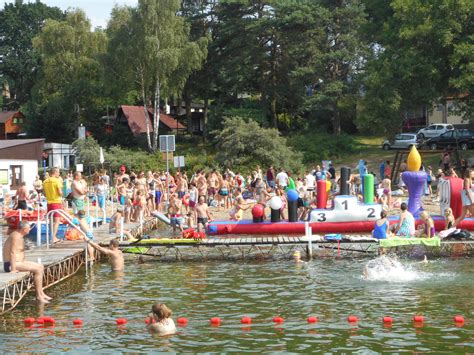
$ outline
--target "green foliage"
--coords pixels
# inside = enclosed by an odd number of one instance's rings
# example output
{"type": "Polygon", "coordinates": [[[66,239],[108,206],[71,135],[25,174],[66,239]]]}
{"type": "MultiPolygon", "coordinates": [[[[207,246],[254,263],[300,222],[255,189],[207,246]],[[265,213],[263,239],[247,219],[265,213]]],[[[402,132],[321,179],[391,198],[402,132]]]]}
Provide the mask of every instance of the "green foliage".
{"type": "Polygon", "coordinates": [[[100,149],[100,145],[98,143],[94,138],[90,137],[86,137],[86,139],[78,139],[73,142],[72,145],[75,151],[76,158],[76,162],[85,164],[87,166],[91,165],[91,164],[99,162],[100,149]]]}
{"type": "Polygon", "coordinates": [[[300,155],[288,146],[287,140],[279,135],[278,130],[271,128],[262,128],[254,121],[246,121],[240,117],[224,118],[223,130],[214,132],[218,150],[216,157],[216,161],[223,166],[238,169],[246,170],[254,168],[257,164],[264,166],[268,166],[272,165],[280,167],[284,167],[294,172],[299,172],[302,168],[300,155]]]}
{"type": "Polygon", "coordinates": [[[77,10],[68,13],[64,21],[48,20],[40,34],[33,39],[34,47],[40,54],[44,63],[40,71],[40,79],[36,83],[33,89],[33,96],[27,107],[27,111],[30,117],[28,130],[31,136],[44,136],[48,141],[65,142],[70,142],[75,135],[75,129],[80,123],[84,123],[88,130],[95,132],[103,130],[101,123],[96,119],[102,115],[106,103],[103,94],[102,68],[99,59],[105,50],[107,40],[104,32],[99,30],[92,32],[90,23],[83,11],[77,10]]]}
{"type": "Polygon", "coordinates": [[[60,20],[64,18],[63,12],[58,7],[50,7],[40,2],[30,2],[16,1],[14,2],[5,4],[3,9],[0,12],[0,75],[8,83],[13,106],[17,108],[27,102],[31,96],[31,90],[37,79],[38,70],[41,65],[41,61],[40,54],[32,48],[32,39],[39,34],[47,19],[53,19],[60,20]]]}
{"type": "Polygon", "coordinates": [[[307,133],[305,134],[297,135],[292,138],[290,142],[292,147],[303,155],[303,163],[308,166],[311,166],[317,162],[321,162],[321,160],[335,159],[351,153],[355,149],[357,145],[353,137],[345,134],[338,135],[334,135],[322,133],[307,133]]]}
{"type": "MultiPolygon", "coordinates": [[[[147,105],[153,101],[153,135],[150,134],[151,128],[147,128],[147,139],[149,151],[156,151],[158,142],[159,110],[161,95],[167,98],[180,94],[189,75],[195,70],[200,68],[207,54],[207,40],[204,36],[195,41],[189,41],[189,28],[186,24],[184,18],[177,15],[180,5],[180,0],[139,0],[137,8],[115,8],[108,29],[108,33],[110,40],[108,50],[108,62],[113,65],[108,70],[118,74],[119,87],[126,88],[123,84],[124,80],[129,84],[133,84],[140,93],[143,104],[147,105]]],[[[117,77],[110,74],[111,79],[117,77]]]]}

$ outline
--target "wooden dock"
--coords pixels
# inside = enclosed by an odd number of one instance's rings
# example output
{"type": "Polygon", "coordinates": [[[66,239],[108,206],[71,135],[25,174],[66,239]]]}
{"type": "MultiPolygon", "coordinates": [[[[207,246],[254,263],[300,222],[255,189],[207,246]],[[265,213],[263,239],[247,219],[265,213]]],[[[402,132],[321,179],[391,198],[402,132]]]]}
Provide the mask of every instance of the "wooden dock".
{"type": "MultiPolygon", "coordinates": [[[[86,260],[85,253],[85,243],[81,241],[66,241],[59,244],[51,246],[48,250],[46,246],[36,247],[32,247],[24,253],[27,261],[39,262],[43,264],[45,268],[43,283],[45,288],[50,287],[73,275],[84,265],[86,260]]],[[[0,299],[1,303],[0,314],[7,312],[15,308],[21,301],[29,291],[33,289],[33,276],[29,273],[4,273],[2,264],[0,272],[0,299]]],[[[123,229],[129,230],[133,236],[138,236],[148,232],[156,228],[158,224],[157,218],[149,218],[143,224],[143,231],[140,225],[136,223],[126,224],[123,229]]],[[[94,236],[94,241],[101,244],[108,244],[109,240],[116,237],[116,235],[112,236],[108,233],[108,224],[97,227],[93,230],[94,236]]]]}

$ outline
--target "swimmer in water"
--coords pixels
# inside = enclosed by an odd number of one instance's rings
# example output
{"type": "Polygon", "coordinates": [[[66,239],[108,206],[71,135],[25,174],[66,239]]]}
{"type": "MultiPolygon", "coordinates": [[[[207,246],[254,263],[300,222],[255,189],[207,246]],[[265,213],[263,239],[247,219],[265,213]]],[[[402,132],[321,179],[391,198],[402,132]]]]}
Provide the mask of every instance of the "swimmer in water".
{"type": "Polygon", "coordinates": [[[170,335],[176,333],[176,328],[173,319],[171,318],[172,312],[165,304],[161,303],[155,303],[152,307],[152,313],[149,315],[147,328],[149,332],[159,335],[170,335]]]}
{"type": "Polygon", "coordinates": [[[293,258],[295,262],[295,263],[299,264],[297,263],[306,263],[302,260],[301,259],[301,255],[300,251],[295,251],[293,254],[293,258]]]}
{"type": "Polygon", "coordinates": [[[122,251],[119,248],[119,240],[115,239],[110,240],[109,244],[109,248],[104,248],[88,239],[85,241],[92,247],[100,252],[106,254],[109,258],[110,263],[113,271],[124,271],[124,259],[122,251]]]}

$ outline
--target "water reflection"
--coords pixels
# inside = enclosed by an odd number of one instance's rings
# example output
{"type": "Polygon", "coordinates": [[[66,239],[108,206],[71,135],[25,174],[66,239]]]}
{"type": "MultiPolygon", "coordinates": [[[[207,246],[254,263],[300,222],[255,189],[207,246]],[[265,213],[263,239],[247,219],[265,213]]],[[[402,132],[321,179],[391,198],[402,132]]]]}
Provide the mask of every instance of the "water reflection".
{"type": "Polygon", "coordinates": [[[385,278],[365,280],[361,277],[367,259],[315,259],[304,264],[291,261],[235,263],[217,262],[195,263],[159,263],[147,260],[145,264],[138,265],[135,259],[127,264],[125,273],[113,273],[107,264],[97,264],[87,274],[83,272],[49,290],[54,299],[51,304],[39,308],[29,296],[24,305],[0,319],[0,351],[5,352],[31,352],[44,350],[101,352],[126,350],[132,352],[157,351],[177,352],[266,351],[305,352],[371,352],[428,349],[447,352],[474,351],[472,340],[474,330],[468,319],[464,327],[457,329],[452,320],[453,314],[464,314],[466,318],[472,316],[474,287],[472,280],[474,262],[468,259],[437,261],[424,265],[402,260],[401,265],[422,277],[400,280],[385,278]],[[152,303],[157,301],[166,303],[173,311],[175,320],[181,316],[189,318],[188,326],[179,328],[179,333],[165,338],[154,338],[146,331],[144,319],[152,303]],[[55,327],[24,327],[21,319],[36,316],[53,316],[57,321],[55,327]],[[427,320],[422,328],[415,328],[411,318],[415,314],[426,314],[427,320]],[[387,315],[394,317],[394,325],[388,329],[380,320],[387,315]],[[222,320],[221,327],[210,327],[209,318],[219,316],[222,320]],[[348,314],[358,315],[360,322],[356,325],[347,324],[348,314]],[[240,325],[240,318],[245,315],[252,318],[252,325],[240,325]],[[115,320],[120,317],[127,318],[127,326],[116,327],[115,320]],[[315,315],[320,320],[315,324],[307,324],[307,315],[315,315]],[[85,320],[82,328],[73,326],[71,321],[76,318],[85,320]],[[286,320],[281,324],[274,324],[272,320],[277,314],[286,320]]]}

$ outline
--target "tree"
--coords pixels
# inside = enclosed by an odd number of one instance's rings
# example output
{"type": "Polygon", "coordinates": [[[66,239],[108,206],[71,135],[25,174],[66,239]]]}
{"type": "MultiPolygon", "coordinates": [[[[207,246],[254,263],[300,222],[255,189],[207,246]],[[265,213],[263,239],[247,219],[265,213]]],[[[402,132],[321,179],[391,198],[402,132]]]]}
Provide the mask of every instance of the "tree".
{"type": "MultiPolygon", "coordinates": [[[[388,132],[395,127],[400,127],[406,110],[425,106],[430,107],[439,100],[444,101],[447,96],[463,96],[472,92],[474,79],[472,79],[472,64],[474,55],[472,34],[473,30],[474,3],[470,1],[435,0],[427,2],[420,0],[395,0],[389,3],[378,0],[365,0],[370,24],[366,29],[366,37],[371,41],[372,55],[367,64],[364,76],[364,97],[362,101],[362,117],[358,121],[361,128],[378,126],[388,132]]],[[[469,111],[472,95],[468,95],[464,111],[469,111]]]]}
{"type": "Polygon", "coordinates": [[[106,46],[106,37],[104,31],[98,30],[92,33],[90,23],[83,11],[77,10],[68,13],[64,21],[48,20],[41,32],[33,41],[35,50],[40,54],[43,62],[37,81],[32,91],[32,98],[27,107],[27,111],[31,115],[29,131],[33,136],[42,136],[50,140],[62,142],[70,142],[75,135],[75,131],[80,123],[84,123],[89,130],[98,130],[102,128],[97,119],[103,111],[105,107],[103,94],[102,67],[100,57],[104,53],[106,46]]]}
{"type": "Polygon", "coordinates": [[[0,12],[0,81],[7,81],[10,92],[11,104],[15,109],[26,103],[29,99],[32,88],[35,83],[39,69],[41,66],[41,59],[39,53],[33,49],[32,40],[35,36],[39,34],[47,19],[53,19],[60,20],[64,18],[63,12],[58,7],[50,7],[40,2],[23,3],[21,0],[18,0],[13,3],[7,3],[0,12]]]}
{"type": "Polygon", "coordinates": [[[223,129],[214,133],[216,138],[218,150],[216,160],[224,166],[231,167],[253,167],[257,164],[264,166],[268,166],[272,165],[281,167],[285,167],[295,172],[299,172],[302,166],[301,161],[301,156],[293,151],[288,145],[286,138],[281,137],[277,129],[271,128],[262,128],[254,121],[246,121],[239,117],[226,117],[224,121],[223,129]]]}
{"type": "Polygon", "coordinates": [[[160,117],[160,101],[162,97],[168,98],[179,94],[184,86],[186,80],[193,71],[199,69],[207,54],[207,38],[202,38],[193,42],[189,40],[189,28],[182,17],[177,15],[181,2],[177,0],[139,0],[138,6],[134,8],[117,8],[112,13],[112,18],[108,27],[110,42],[108,53],[111,57],[110,61],[115,63],[116,67],[110,70],[120,71],[129,83],[134,83],[139,91],[143,104],[147,133],[147,140],[149,151],[157,151],[160,117]],[[153,110],[153,122],[150,128],[147,111],[150,105],[153,110]],[[150,134],[153,127],[153,135],[150,134]]]}

